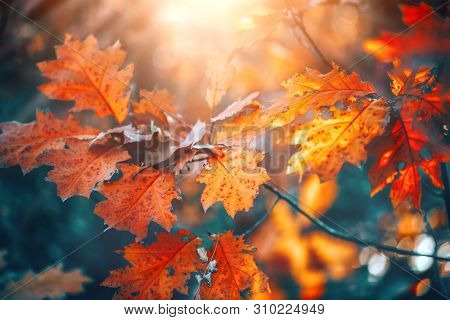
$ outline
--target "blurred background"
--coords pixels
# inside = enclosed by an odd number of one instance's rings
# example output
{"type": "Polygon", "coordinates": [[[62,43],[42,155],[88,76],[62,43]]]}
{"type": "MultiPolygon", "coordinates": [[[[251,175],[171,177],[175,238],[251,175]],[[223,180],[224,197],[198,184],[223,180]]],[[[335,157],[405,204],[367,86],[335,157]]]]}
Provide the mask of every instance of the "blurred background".
{"type": "MultiPolygon", "coordinates": [[[[128,54],[127,61],[135,64],[134,88],[167,89],[175,96],[177,109],[188,123],[193,124],[199,119],[205,121],[237,99],[258,90],[263,104],[284,93],[279,83],[307,67],[326,72],[330,69],[317,55],[306,37],[296,27],[291,16],[300,10],[303,14],[303,22],[310,36],[327,59],[345,67],[365,56],[362,42],[385,31],[397,33],[405,29],[398,5],[419,3],[412,1],[376,0],[303,0],[288,1],[266,0],[50,0],[1,1],[0,8],[0,121],[28,122],[34,120],[36,108],[52,110],[71,105],[48,100],[37,88],[44,81],[35,64],[40,61],[54,59],[54,48],[67,33],[82,39],[92,33],[104,48],[119,40],[128,54]],[[229,75],[230,88],[219,105],[212,110],[205,101],[208,73],[232,70],[229,75]]],[[[286,203],[278,202],[269,218],[248,238],[248,242],[257,248],[256,261],[270,278],[271,294],[254,297],[261,299],[442,299],[430,286],[443,292],[450,289],[450,264],[438,263],[428,258],[408,258],[384,254],[330,237],[293,212],[286,203]]],[[[43,180],[50,167],[41,167],[24,176],[19,167],[0,169],[0,293],[23,278],[27,272],[39,272],[105,229],[102,219],[92,213],[95,203],[103,199],[95,192],[90,199],[75,196],[63,203],[56,195],[56,186],[43,180]]],[[[450,254],[450,243],[440,240],[437,248],[421,217],[407,202],[394,210],[389,202],[388,189],[370,198],[370,185],[364,169],[346,164],[336,180],[320,184],[316,176],[308,177],[299,185],[297,176],[273,175],[274,182],[300,201],[301,207],[310,213],[335,222],[359,237],[405,248],[450,254]]],[[[63,271],[80,270],[71,277],[85,277],[84,290],[74,290],[67,295],[53,296],[41,292],[12,297],[38,298],[61,297],[73,299],[111,299],[114,289],[99,286],[110,270],[127,265],[116,251],[135,239],[128,233],[111,229],[63,261],[63,271]]],[[[275,197],[263,189],[250,213],[239,213],[233,222],[220,203],[204,214],[198,198],[202,189],[193,173],[183,175],[180,184],[184,200],[175,203],[174,210],[183,226],[199,234],[212,233],[233,229],[238,233],[245,231],[273,204],[275,197]]],[[[444,202],[436,189],[424,190],[423,208],[438,239],[449,239],[444,202]]],[[[352,68],[381,92],[389,94],[389,82],[386,72],[392,67],[371,56],[352,68]]],[[[292,148],[275,144],[271,153],[284,155],[285,165],[292,148]]],[[[418,64],[440,58],[430,53],[415,59],[418,64]]],[[[160,228],[152,223],[148,244],[160,228]]],[[[443,1],[426,1],[430,6],[438,6],[443,1]]],[[[177,298],[188,298],[178,294],[177,298]]]]}

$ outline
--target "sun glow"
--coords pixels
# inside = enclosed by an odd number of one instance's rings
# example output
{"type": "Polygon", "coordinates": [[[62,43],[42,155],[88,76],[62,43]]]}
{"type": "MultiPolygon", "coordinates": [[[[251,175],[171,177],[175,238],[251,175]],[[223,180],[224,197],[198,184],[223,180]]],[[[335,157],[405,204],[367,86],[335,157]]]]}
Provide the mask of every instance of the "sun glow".
{"type": "Polygon", "coordinates": [[[232,0],[222,1],[200,0],[170,0],[164,2],[159,11],[157,16],[161,22],[166,24],[170,27],[179,28],[177,27],[188,28],[194,26],[213,27],[222,26],[220,25],[236,18],[236,13],[240,13],[243,10],[256,5],[256,0],[232,0]]]}

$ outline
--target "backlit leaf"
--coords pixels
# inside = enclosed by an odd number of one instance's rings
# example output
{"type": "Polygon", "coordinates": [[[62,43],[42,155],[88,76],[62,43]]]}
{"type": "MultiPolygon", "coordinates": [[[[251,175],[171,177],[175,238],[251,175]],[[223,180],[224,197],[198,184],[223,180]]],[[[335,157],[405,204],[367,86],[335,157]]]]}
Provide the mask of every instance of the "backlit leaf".
{"type": "Polygon", "coordinates": [[[52,99],[69,100],[75,100],[75,105],[72,111],[93,110],[98,117],[110,115],[114,116],[120,125],[127,116],[130,96],[128,88],[133,72],[133,65],[129,65],[123,69],[120,69],[125,60],[126,54],[120,47],[119,42],[105,50],[101,50],[95,37],[89,35],[84,41],[74,40],[67,34],[64,44],[56,47],[57,60],[42,62],[37,65],[44,76],[52,80],[40,86],[40,90],[52,99]]]}
{"type": "Polygon", "coordinates": [[[104,219],[107,225],[116,229],[130,231],[135,235],[137,241],[144,239],[147,235],[148,224],[152,221],[156,222],[169,232],[176,220],[176,216],[171,211],[173,199],[180,199],[179,192],[175,185],[174,178],[171,174],[164,173],[151,168],[144,170],[140,167],[132,165],[122,165],[120,169],[123,175],[121,178],[113,182],[104,182],[96,189],[108,199],[97,204],[94,210],[95,213],[104,219]]]}
{"type": "Polygon", "coordinates": [[[114,287],[120,287],[113,298],[117,299],[171,299],[175,289],[184,294],[189,293],[185,282],[189,279],[192,272],[196,272],[202,268],[202,264],[197,253],[197,248],[201,240],[191,234],[187,231],[181,230],[176,235],[164,233],[160,233],[156,242],[148,246],[144,246],[137,243],[130,244],[121,251],[124,255],[124,258],[132,265],[121,269],[111,271],[110,275],[102,284],[103,286],[114,287]]]}
{"type": "Polygon", "coordinates": [[[222,202],[228,214],[232,217],[239,211],[248,211],[253,205],[253,200],[258,193],[259,186],[270,179],[265,170],[257,165],[265,158],[263,153],[254,151],[237,149],[227,150],[223,156],[218,155],[210,157],[207,161],[208,165],[200,173],[197,178],[198,182],[206,184],[205,188],[202,194],[201,201],[205,211],[217,201],[222,202]]]}

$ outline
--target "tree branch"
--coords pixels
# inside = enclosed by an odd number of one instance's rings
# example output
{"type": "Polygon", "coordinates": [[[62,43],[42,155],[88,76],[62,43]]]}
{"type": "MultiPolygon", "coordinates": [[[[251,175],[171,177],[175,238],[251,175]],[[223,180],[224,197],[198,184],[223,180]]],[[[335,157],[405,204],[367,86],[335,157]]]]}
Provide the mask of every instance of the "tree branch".
{"type": "MultiPolygon", "coordinates": [[[[448,296],[448,291],[444,283],[440,273],[438,262],[435,259],[433,262],[433,270],[435,275],[436,281],[439,285],[441,287],[441,291],[446,295],[444,296],[448,296]]],[[[437,255],[439,247],[438,246],[438,240],[436,235],[434,231],[429,222],[428,215],[427,213],[423,212],[422,213],[424,222],[429,233],[432,237],[435,244],[434,254],[437,255]]]]}
{"type": "Polygon", "coordinates": [[[438,260],[450,261],[450,257],[441,257],[434,254],[422,254],[414,251],[406,250],[391,246],[371,241],[363,240],[351,234],[345,234],[331,227],[325,223],[321,220],[311,215],[299,207],[296,201],[294,201],[285,195],[276,188],[266,183],[265,182],[264,187],[276,195],[281,199],[285,201],[291,205],[294,209],[304,216],[314,224],[318,227],[323,230],[327,233],[335,237],[348,241],[355,243],[362,246],[373,247],[380,250],[392,252],[400,255],[413,256],[424,256],[434,258],[438,260]]]}
{"type": "Polygon", "coordinates": [[[281,199],[280,197],[277,197],[273,204],[271,206],[253,226],[243,233],[241,235],[245,237],[247,236],[257,229],[267,218],[273,210],[276,205],[281,199]]]}

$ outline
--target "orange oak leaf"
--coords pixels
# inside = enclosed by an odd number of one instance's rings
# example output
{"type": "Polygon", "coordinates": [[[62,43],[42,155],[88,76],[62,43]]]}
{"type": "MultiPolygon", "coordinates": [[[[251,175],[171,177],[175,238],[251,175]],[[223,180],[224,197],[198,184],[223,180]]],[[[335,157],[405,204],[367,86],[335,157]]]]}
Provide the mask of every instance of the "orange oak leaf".
{"type": "Polygon", "coordinates": [[[162,126],[168,126],[169,124],[167,116],[174,116],[176,109],[174,105],[174,97],[166,90],[152,90],[154,91],[141,90],[139,93],[140,98],[140,102],[133,102],[134,117],[139,124],[150,124],[152,120],[158,124],[162,126]]]}
{"type": "Polygon", "coordinates": [[[112,271],[109,276],[102,284],[103,286],[114,287],[120,287],[113,298],[117,299],[171,299],[174,289],[184,294],[188,294],[188,289],[185,282],[190,278],[190,274],[201,269],[202,265],[197,252],[197,248],[202,241],[185,230],[180,230],[177,235],[164,233],[159,234],[156,242],[146,247],[140,244],[136,243],[131,244],[122,250],[125,259],[132,265],[125,268],[112,271]]]}
{"type": "Polygon", "coordinates": [[[383,62],[390,62],[399,57],[428,53],[445,54],[450,50],[450,42],[447,35],[450,30],[450,22],[446,19],[440,17],[437,12],[434,12],[433,8],[422,2],[419,6],[405,5],[400,5],[403,17],[403,22],[410,27],[405,33],[397,34],[386,32],[383,33],[377,38],[367,40],[362,44],[365,51],[373,55],[383,62]]]}
{"type": "Polygon", "coordinates": [[[230,149],[222,155],[217,155],[210,157],[207,161],[207,166],[200,173],[197,178],[197,181],[206,185],[201,197],[202,204],[205,211],[217,201],[222,202],[228,214],[233,218],[238,211],[248,211],[253,205],[253,200],[258,193],[259,186],[270,179],[265,169],[257,166],[265,158],[262,152],[238,149],[230,149]]]}
{"type": "Polygon", "coordinates": [[[69,138],[88,139],[92,139],[99,131],[89,127],[84,128],[78,123],[74,117],[70,116],[66,119],[60,120],[50,113],[45,113],[37,110],[36,115],[36,121],[25,124],[14,122],[0,123],[0,128],[3,132],[0,136],[0,165],[5,166],[20,165],[24,174],[41,165],[37,158],[43,151],[54,149],[60,149],[64,147],[65,140],[69,138]]]}
{"type": "Polygon", "coordinates": [[[84,141],[73,139],[67,139],[65,148],[60,150],[48,150],[41,154],[38,159],[41,163],[54,166],[54,169],[49,172],[47,180],[56,183],[59,197],[64,201],[70,197],[77,195],[89,197],[92,191],[98,182],[109,179],[116,170],[116,163],[131,159],[128,152],[117,145],[111,145],[107,146],[103,145],[89,148],[89,141],[84,141]]]}
{"type": "Polygon", "coordinates": [[[215,300],[219,299],[224,300],[232,300],[242,299],[242,296],[248,289],[252,295],[260,293],[270,292],[267,276],[258,268],[254,260],[254,248],[244,243],[243,236],[236,238],[231,231],[225,234],[215,235],[216,239],[213,245],[212,259],[217,263],[215,272],[212,273],[211,284],[203,282],[200,291],[200,298],[206,300],[215,300]]]}
{"type": "Polygon", "coordinates": [[[121,178],[113,182],[104,182],[100,184],[97,190],[108,199],[97,204],[94,210],[95,213],[104,219],[107,225],[116,229],[129,231],[135,235],[138,242],[147,236],[149,222],[153,221],[156,222],[169,232],[176,220],[176,216],[171,211],[173,199],[182,199],[179,195],[179,191],[176,187],[173,175],[150,168],[144,170],[140,167],[133,165],[122,165],[120,169],[123,175],[121,178]]]}
{"type": "Polygon", "coordinates": [[[254,141],[255,137],[260,136],[266,128],[273,128],[285,126],[295,121],[298,117],[303,116],[310,111],[315,115],[319,114],[322,108],[332,106],[339,101],[346,104],[376,93],[374,87],[369,83],[361,81],[360,77],[355,73],[348,74],[335,64],[329,73],[323,74],[315,70],[308,69],[302,74],[297,74],[282,84],[286,91],[284,96],[275,100],[272,106],[265,108],[253,101],[244,106],[239,110],[233,113],[233,117],[223,123],[215,124],[215,128],[212,141],[232,146],[244,146],[254,141]]]}
{"type": "Polygon", "coordinates": [[[262,105],[255,101],[251,101],[250,103],[242,107],[242,109],[231,116],[223,120],[219,120],[214,123],[212,135],[212,141],[217,144],[222,144],[228,146],[241,147],[245,147],[254,142],[257,137],[261,136],[264,132],[276,118],[276,113],[280,113],[278,111],[274,112],[270,109],[264,109],[262,105]]]}
{"type": "Polygon", "coordinates": [[[129,65],[123,69],[120,69],[126,57],[125,51],[121,50],[119,42],[104,50],[99,49],[98,42],[94,36],[89,36],[83,41],[73,40],[70,35],[66,35],[65,44],[56,47],[57,60],[42,62],[37,64],[44,76],[52,80],[42,85],[38,88],[50,98],[64,100],[75,100],[75,105],[72,111],[93,110],[97,116],[102,117],[109,115],[114,116],[120,125],[127,116],[130,94],[128,88],[133,72],[133,65],[129,65]]]}
{"type": "Polygon", "coordinates": [[[311,109],[316,114],[321,107],[332,106],[339,101],[344,102],[377,93],[370,83],[361,81],[359,75],[355,72],[348,74],[337,65],[333,63],[333,69],[326,74],[322,74],[316,70],[308,69],[302,74],[298,74],[287,80],[281,85],[286,89],[286,93],[284,97],[276,101],[272,109],[277,110],[274,113],[275,118],[272,125],[277,126],[282,126],[292,122],[297,116],[303,115],[311,109]]]}
{"type": "Polygon", "coordinates": [[[316,117],[311,121],[297,127],[292,137],[292,143],[300,146],[299,151],[292,156],[288,163],[287,173],[298,172],[300,180],[305,173],[316,173],[322,181],[326,181],[335,178],[345,162],[357,165],[366,160],[367,156],[366,147],[371,140],[383,133],[387,114],[389,109],[385,107],[386,102],[381,99],[372,102],[368,102],[362,107],[354,106],[343,110],[338,108],[330,108],[333,113],[329,118],[316,117]]]}

